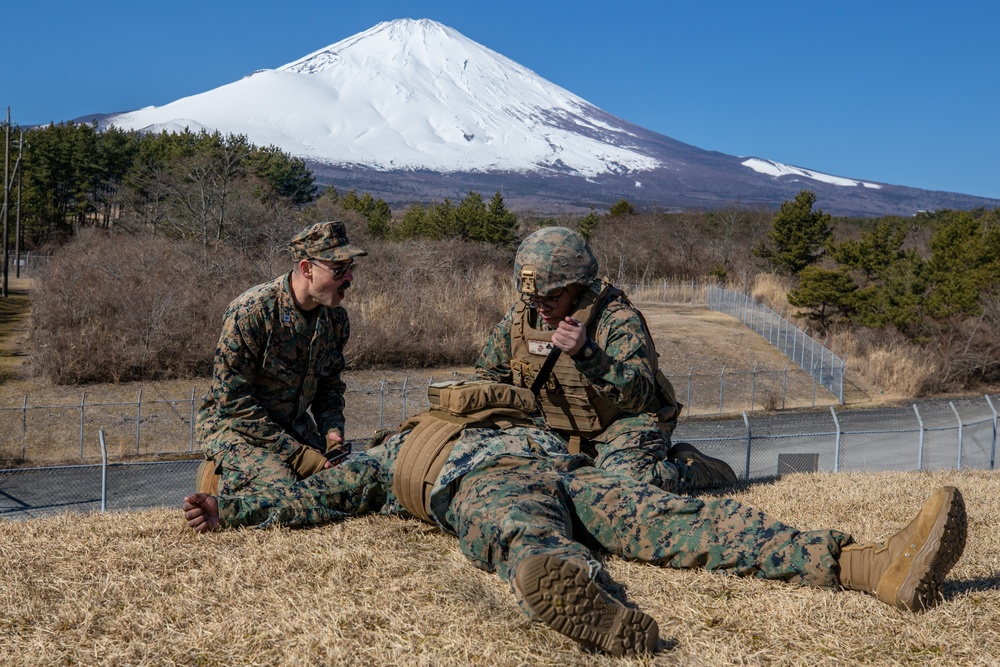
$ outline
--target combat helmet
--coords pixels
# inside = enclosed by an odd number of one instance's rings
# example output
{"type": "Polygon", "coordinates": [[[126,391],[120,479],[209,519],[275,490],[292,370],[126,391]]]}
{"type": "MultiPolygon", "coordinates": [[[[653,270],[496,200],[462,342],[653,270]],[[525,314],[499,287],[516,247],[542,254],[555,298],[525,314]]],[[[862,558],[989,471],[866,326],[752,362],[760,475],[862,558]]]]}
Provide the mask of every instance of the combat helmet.
{"type": "Polygon", "coordinates": [[[562,227],[545,227],[533,233],[524,239],[518,248],[515,259],[515,281],[518,291],[523,295],[550,296],[567,286],[575,284],[590,285],[598,276],[598,264],[585,238],[576,231],[562,227]]]}

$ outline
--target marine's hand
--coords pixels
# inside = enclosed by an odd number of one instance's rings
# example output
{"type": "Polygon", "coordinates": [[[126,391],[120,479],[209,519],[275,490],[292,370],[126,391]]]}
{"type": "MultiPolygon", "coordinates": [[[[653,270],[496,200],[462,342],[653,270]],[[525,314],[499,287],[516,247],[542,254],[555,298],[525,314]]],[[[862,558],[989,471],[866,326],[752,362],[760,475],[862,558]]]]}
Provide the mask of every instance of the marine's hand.
{"type": "Polygon", "coordinates": [[[349,452],[349,446],[345,443],[342,435],[338,431],[331,430],[326,435],[326,440],[327,446],[326,457],[334,461],[328,460],[323,468],[330,468],[337,464],[341,458],[349,452]]]}
{"type": "Polygon", "coordinates": [[[201,533],[219,530],[220,524],[218,498],[205,493],[196,493],[185,497],[182,507],[187,525],[194,530],[201,533]]]}
{"type": "Polygon", "coordinates": [[[588,340],[586,329],[579,321],[572,317],[568,316],[559,323],[557,328],[552,335],[552,342],[555,347],[559,348],[562,352],[571,356],[580,351],[586,344],[588,340]]]}

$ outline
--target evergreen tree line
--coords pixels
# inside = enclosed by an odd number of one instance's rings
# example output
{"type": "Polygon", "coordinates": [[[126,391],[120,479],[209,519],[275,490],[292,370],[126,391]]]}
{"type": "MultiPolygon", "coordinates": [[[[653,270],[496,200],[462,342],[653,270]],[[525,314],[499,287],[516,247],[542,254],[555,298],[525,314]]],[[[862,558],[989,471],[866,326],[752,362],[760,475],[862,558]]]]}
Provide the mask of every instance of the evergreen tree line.
{"type": "Polygon", "coordinates": [[[855,223],[837,241],[831,216],[814,209],[815,194],[804,190],[792,201],[784,203],[774,218],[770,232],[754,251],[774,268],[796,278],[797,286],[788,293],[788,301],[822,331],[845,327],[884,331],[937,351],[940,362],[950,379],[966,386],[977,381],[993,381],[1000,376],[1000,209],[961,211],[946,210],[920,214],[913,218],[886,217],[855,223]]]}
{"type": "MultiPolygon", "coordinates": [[[[453,244],[490,247],[498,275],[509,275],[517,240],[540,226],[556,224],[576,228],[590,240],[604,273],[621,284],[667,277],[699,278],[708,275],[749,283],[761,268],[771,268],[795,279],[787,300],[821,331],[862,329],[900,337],[925,347],[958,385],[1000,379],[1000,210],[940,211],[908,218],[836,219],[815,208],[815,194],[805,190],[777,211],[732,207],[711,211],[640,213],[623,198],[604,213],[521,219],[507,208],[499,191],[488,202],[475,191],[460,199],[410,205],[397,217],[384,200],[353,190],[340,194],[333,186],[320,193],[306,164],[273,147],[257,148],[243,136],[201,132],[143,134],[112,129],[98,133],[94,125],[69,123],[26,130],[21,214],[26,248],[63,243],[86,228],[183,242],[184,257],[199,258],[177,273],[137,250],[115,258],[115,271],[101,266],[97,255],[51,275],[88,277],[84,280],[61,280],[48,285],[54,296],[36,322],[37,341],[60,329],[70,336],[62,347],[94,361],[99,344],[95,321],[123,322],[114,300],[82,309],[83,299],[102,290],[119,291],[121,275],[150,274],[149,294],[157,295],[157,286],[177,280],[176,294],[191,294],[191,301],[169,303],[174,323],[192,309],[204,284],[216,285],[213,302],[192,326],[203,331],[230,298],[251,284],[286,270],[284,245],[295,231],[317,220],[346,218],[352,237],[406,261],[425,255],[419,244],[435,245],[435,252],[466,253],[453,244]],[[68,343],[74,335],[78,341],[94,338],[94,347],[68,343]],[[128,255],[143,259],[145,265],[130,267],[128,255]],[[194,286],[188,291],[178,287],[186,280],[194,286]],[[56,316],[60,308],[77,315],[56,316]]],[[[131,305],[138,343],[120,342],[123,349],[143,348],[150,355],[158,345],[141,338],[154,327],[131,305]]],[[[77,382],[96,378],[87,373],[71,374],[65,354],[48,365],[77,382]]],[[[207,343],[194,360],[175,371],[182,374],[203,367],[212,349],[207,343]]],[[[395,292],[370,273],[360,282],[361,290],[395,292]]],[[[147,356],[130,364],[128,377],[140,378],[150,366],[147,356]]],[[[412,265],[407,280],[421,281],[422,270],[412,265]]],[[[97,238],[73,250],[80,258],[97,238]]]]}
{"type": "Polygon", "coordinates": [[[375,199],[368,192],[359,196],[353,188],[341,197],[332,186],[323,194],[347,210],[352,210],[361,214],[367,222],[369,234],[374,237],[393,240],[454,238],[474,242],[481,242],[499,246],[509,246],[515,241],[519,224],[517,215],[506,207],[501,193],[497,191],[487,205],[480,193],[471,190],[457,205],[447,198],[442,201],[423,205],[414,203],[407,208],[398,222],[394,222],[392,212],[388,204],[381,198],[375,199]]]}
{"type": "Polygon", "coordinates": [[[160,235],[200,239],[204,245],[221,239],[247,225],[246,215],[255,209],[299,206],[315,198],[314,176],[302,160],[288,156],[276,147],[256,147],[242,135],[196,132],[145,134],[113,128],[99,132],[94,124],[68,123],[27,129],[24,133],[23,178],[21,193],[22,240],[27,248],[61,242],[83,226],[106,227],[113,225],[143,227],[160,235]]]}

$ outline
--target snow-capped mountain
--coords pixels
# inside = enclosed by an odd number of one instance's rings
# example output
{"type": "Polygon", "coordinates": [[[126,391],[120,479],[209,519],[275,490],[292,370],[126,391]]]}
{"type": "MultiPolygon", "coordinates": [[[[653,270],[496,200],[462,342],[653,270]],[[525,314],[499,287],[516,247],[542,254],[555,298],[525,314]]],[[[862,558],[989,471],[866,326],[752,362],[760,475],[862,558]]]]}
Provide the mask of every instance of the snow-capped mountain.
{"type": "Polygon", "coordinates": [[[260,70],[229,84],[161,106],[99,117],[100,126],[150,131],[201,130],[244,134],[257,145],[273,145],[308,162],[320,181],[371,192],[393,203],[464,196],[470,189],[487,193],[503,189],[507,201],[542,210],[607,204],[623,197],[636,204],[666,209],[761,203],[775,205],[804,189],[816,190],[819,207],[840,214],[912,213],[916,210],[1000,205],[1000,201],[864,182],[764,160],[705,151],[642,128],[611,115],[505,57],[434,21],[404,19],[383,23],[278,68],[260,70]]]}
{"type": "Polygon", "coordinates": [[[630,145],[635,140],[613,124],[596,107],[499,54],[431,20],[398,20],[377,26],[273,70],[261,70],[228,85],[167,104],[109,117],[105,124],[152,131],[206,128],[245,134],[257,145],[276,145],[294,155],[316,162],[338,165],[353,164],[381,170],[428,169],[440,172],[568,170],[587,176],[622,170],[644,171],[658,166],[658,161],[630,145]]]}

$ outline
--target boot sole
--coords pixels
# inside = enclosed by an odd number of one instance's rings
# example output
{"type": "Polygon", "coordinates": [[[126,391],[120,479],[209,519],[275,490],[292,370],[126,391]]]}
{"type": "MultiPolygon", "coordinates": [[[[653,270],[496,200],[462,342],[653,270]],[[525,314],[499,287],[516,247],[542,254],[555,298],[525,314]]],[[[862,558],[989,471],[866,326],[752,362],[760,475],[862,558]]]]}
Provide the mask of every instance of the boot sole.
{"type": "Polygon", "coordinates": [[[935,522],[925,541],[914,556],[908,573],[894,597],[895,606],[913,611],[927,609],[937,604],[941,598],[940,591],[941,583],[963,553],[967,536],[967,515],[963,497],[956,487],[944,487],[945,496],[935,522]]]}
{"type": "Polygon", "coordinates": [[[737,483],[738,479],[733,469],[723,460],[707,456],[689,443],[681,442],[672,446],[668,452],[667,457],[671,460],[679,459],[685,461],[692,461],[700,464],[712,472],[713,479],[724,481],[716,481],[712,484],[711,488],[733,485],[737,483]]]}
{"type": "Polygon", "coordinates": [[[654,652],[658,639],[658,625],[654,619],[640,610],[626,607],[607,595],[590,577],[586,569],[574,563],[549,556],[534,555],[526,557],[518,567],[515,576],[515,586],[533,612],[550,627],[571,639],[621,657],[654,652]]]}

